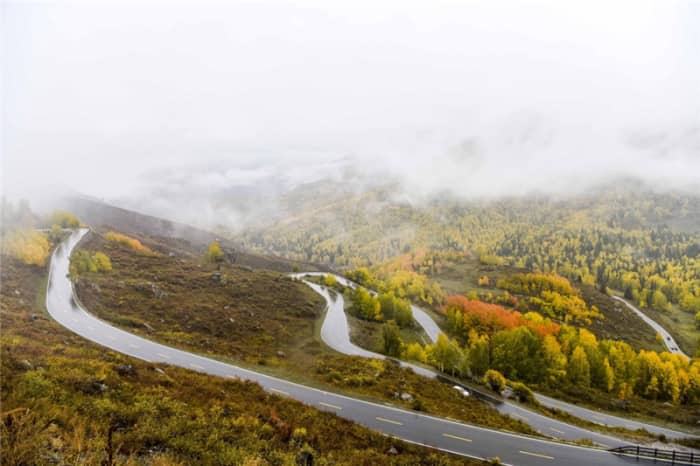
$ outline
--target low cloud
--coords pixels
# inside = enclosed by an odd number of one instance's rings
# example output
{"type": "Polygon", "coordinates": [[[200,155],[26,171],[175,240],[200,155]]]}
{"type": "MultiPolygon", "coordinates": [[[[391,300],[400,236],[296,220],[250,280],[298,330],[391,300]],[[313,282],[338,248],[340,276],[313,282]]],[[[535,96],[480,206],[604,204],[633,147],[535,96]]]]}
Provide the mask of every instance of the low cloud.
{"type": "Polygon", "coordinates": [[[656,1],[587,2],[575,5],[554,2],[384,2],[267,2],[118,3],[56,2],[39,3],[9,2],[3,3],[2,150],[3,192],[15,197],[29,194],[53,197],[51,185],[62,184],[75,190],[146,211],[201,224],[242,225],[279,214],[279,198],[297,185],[328,177],[343,181],[343,189],[398,181],[410,199],[446,194],[475,199],[537,193],[576,194],[599,182],[625,177],[639,178],[661,189],[683,189],[697,193],[700,182],[700,29],[700,4],[692,1],[656,1]]]}

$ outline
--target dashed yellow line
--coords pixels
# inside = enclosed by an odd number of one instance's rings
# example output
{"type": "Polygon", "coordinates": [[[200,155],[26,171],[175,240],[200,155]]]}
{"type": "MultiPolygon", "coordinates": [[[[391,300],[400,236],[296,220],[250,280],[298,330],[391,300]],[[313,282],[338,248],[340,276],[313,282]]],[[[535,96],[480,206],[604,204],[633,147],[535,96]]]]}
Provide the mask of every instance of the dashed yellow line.
{"type": "Polygon", "coordinates": [[[445,433],[441,434],[445,437],[453,439],[460,440],[466,442],[472,442],[472,440],[470,439],[454,435],[445,433]]]}
{"type": "Polygon", "coordinates": [[[205,368],[202,366],[194,363],[190,363],[189,366],[196,369],[204,370],[205,368]]]}
{"type": "Polygon", "coordinates": [[[342,410],[342,407],[332,404],[321,401],[319,404],[327,407],[339,410],[342,410]]]}
{"type": "Polygon", "coordinates": [[[157,355],[165,359],[170,359],[170,356],[167,355],[162,353],[157,353],[157,355]]]}
{"type": "Polygon", "coordinates": [[[515,413],[511,413],[511,416],[513,416],[521,419],[525,421],[528,421],[528,418],[524,416],[515,413]]]}
{"type": "Polygon", "coordinates": [[[381,417],[376,417],[375,419],[379,421],[380,421],[396,425],[403,425],[403,423],[398,421],[388,419],[381,417]]]}
{"type": "Polygon", "coordinates": [[[551,427],[550,428],[551,430],[559,434],[564,434],[564,432],[558,429],[551,427]]]}
{"type": "Polygon", "coordinates": [[[271,388],[270,390],[274,392],[279,393],[286,396],[289,396],[289,393],[275,388],[271,388]]]}
{"type": "Polygon", "coordinates": [[[532,456],[545,459],[552,460],[555,458],[552,456],[547,455],[543,454],[530,452],[520,450],[522,451],[519,451],[521,454],[526,455],[532,456]]]}
{"type": "Polygon", "coordinates": [[[131,342],[128,346],[134,349],[138,349],[140,347],[137,345],[132,343],[131,342]]]}

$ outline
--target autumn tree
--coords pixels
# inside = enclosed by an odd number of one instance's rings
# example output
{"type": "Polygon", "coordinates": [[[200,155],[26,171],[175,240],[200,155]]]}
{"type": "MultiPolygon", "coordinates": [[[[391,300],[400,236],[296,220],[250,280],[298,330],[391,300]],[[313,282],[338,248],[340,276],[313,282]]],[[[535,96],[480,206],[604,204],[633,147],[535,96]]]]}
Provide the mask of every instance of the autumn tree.
{"type": "Polygon", "coordinates": [[[568,367],[568,376],[569,380],[572,384],[586,388],[590,386],[590,365],[585,351],[581,346],[577,346],[574,350],[570,359],[568,367]]]}
{"type": "Polygon", "coordinates": [[[555,337],[551,335],[546,335],[543,340],[542,349],[542,357],[547,376],[546,382],[554,387],[566,377],[567,360],[566,355],[561,351],[561,346],[555,337]]]}
{"type": "Polygon", "coordinates": [[[492,390],[499,393],[505,389],[506,383],[506,379],[500,372],[496,370],[490,369],[484,375],[483,379],[485,384],[489,386],[492,390]]]}
{"type": "Polygon", "coordinates": [[[441,332],[435,344],[426,346],[426,352],[428,361],[442,372],[455,372],[461,359],[461,353],[456,342],[451,342],[445,334],[441,332]]]}
{"type": "Polygon", "coordinates": [[[400,336],[400,331],[397,323],[393,320],[388,320],[382,327],[382,340],[383,352],[388,355],[394,357],[398,357],[402,354],[403,343],[400,336]]]}
{"type": "Polygon", "coordinates": [[[97,252],[93,255],[92,259],[98,272],[108,272],[112,270],[112,265],[109,257],[105,254],[101,252],[97,252]]]}
{"type": "Polygon", "coordinates": [[[4,253],[16,258],[28,265],[44,266],[49,254],[49,243],[46,235],[40,232],[32,230],[14,230],[5,235],[2,244],[4,253]]]}
{"type": "Polygon", "coordinates": [[[214,242],[210,243],[208,247],[207,252],[205,256],[207,262],[218,264],[224,261],[224,255],[222,250],[218,242],[214,241],[214,242]]]}
{"type": "Polygon", "coordinates": [[[507,378],[532,382],[539,381],[543,375],[544,366],[541,357],[541,340],[528,328],[523,326],[510,330],[497,332],[491,339],[491,366],[504,374],[507,378]]]}
{"type": "Polygon", "coordinates": [[[76,228],[80,227],[80,220],[74,215],[64,210],[57,210],[52,213],[50,219],[50,225],[57,225],[63,228],[76,228]]]}
{"type": "Polygon", "coordinates": [[[380,294],[378,298],[382,315],[384,319],[393,319],[401,327],[411,326],[413,323],[413,315],[410,303],[408,300],[398,298],[391,292],[390,292],[380,294]]]}
{"type": "Polygon", "coordinates": [[[412,360],[424,363],[428,362],[427,361],[427,356],[425,351],[419,343],[415,342],[407,345],[405,352],[405,359],[412,360]]]}
{"type": "Polygon", "coordinates": [[[332,274],[326,274],[324,277],[324,284],[328,287],[334,287],[337,283],[337,281],[336,277],[332,274]]]}
{"type": "Polygon", "coordinates": [[[378,321],[383,321],[384,319],[381,310],[381,305],[379,299],[371,294],[369,291],[362,287],[359,287],[354,290],[350,291],[350,299],[352,303],[354,312],[360,317],[367,320],[378,321]]]}
{"type": "Polygon", "coordinates": [[[471,370],[474,375],[481,376],[489,369],[490,363],[490,356],[489,339],[487,335],[479,335],[474,331],[470,334],[469,341],[468,356],[469,358],[471,370]]]}

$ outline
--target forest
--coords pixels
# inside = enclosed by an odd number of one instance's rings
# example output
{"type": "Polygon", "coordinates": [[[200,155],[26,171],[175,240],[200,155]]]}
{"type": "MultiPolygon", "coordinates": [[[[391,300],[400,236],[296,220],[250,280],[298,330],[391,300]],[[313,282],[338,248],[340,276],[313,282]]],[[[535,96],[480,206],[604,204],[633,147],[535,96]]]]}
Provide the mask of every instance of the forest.
{"type": "MultiPolygon", "coordinates": [[[[329,200],[327,209],[315,201],[306,212],[302,194],[290,198],[299,202],[293,218],[245,231],[242,237],[246,246],[259,251],[280,254],[295,260],[317,262],[343,269],[366,267],[416,273],[427,278],[438,272],[442,264],[457,261],[465,255],[545,273],[554,273],[578,282],[618,291],[642,307],[668,311],[674,306],[693,315],[700,310],[700,202],[700,197],[685,193],[659,193],[643,185],[603,185],[595,192],[563,199],[540,196],[484,201],[472,201],[444,198],[414,203],[395,201],[400,193],[394,185],[376,187],[356,195],[329,200]]],[[[435,301],[435,296],[427,295],[423,302],[435,301]]]]}

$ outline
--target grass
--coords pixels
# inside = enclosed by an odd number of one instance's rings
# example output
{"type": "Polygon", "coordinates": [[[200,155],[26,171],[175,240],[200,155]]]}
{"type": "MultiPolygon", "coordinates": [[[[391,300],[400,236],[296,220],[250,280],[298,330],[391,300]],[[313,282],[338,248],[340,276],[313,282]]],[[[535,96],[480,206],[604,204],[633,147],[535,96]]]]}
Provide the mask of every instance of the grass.
{"type": "Polygon", "coordinates": [[[384,363],[387,367],[368,374],[363,372],[371,363],[367,360],[337,354],[321,342],[319,334],[324,308],[322,298],[302,283],[275,272],[257,271],[226,265],[219,271],[192,258],[171,257],[166,252],[155,256],[142,255],[119,244],[105,242],[94,236],[80,246],[91,251],[99,250],[111,257],[113,269],[109,274],[84,274],[79,278],[77,288],[81,301],[97,316],[135,333],[175,346],[309,385],[397,405],[409,409],[419,408],[432,414],[449,416],[472,423],[526,433],[533,433],[529,426],[499,414],[491,407],[475,400],[465,400],[445,384],[419,376],[407,369],[391,367],[391,363],[384,363]],[[408,386],[413,400],[397,400],[393,393],[403,393],[408,386]],[[359,386],[352,381],[359,377],[365,380],[359,386]],[[341,377],[329,377],[328,372],[341,374],[341,377]]]}
{"type": "Polygon", "coordinates": [[[211,465],[240,465],[295,464],[299,455],[312,454],[316,464],[407,464],[442,465],[473,464],[477,462],[405,443],[379,434],[335,416],[265,392],[256,384],[213,377],[170,366],[142,362],[95,345],[65,329],[44,315],[40,297],[45,286],[46,268],[27,266],[2,256],[0,318],[2,327],[0,397],[2,408],[0,428],[1,464],[142,465],[169,466],[190,464],[211,465]],[[397,454],[388,453],[394,447],[397,454]]]}

